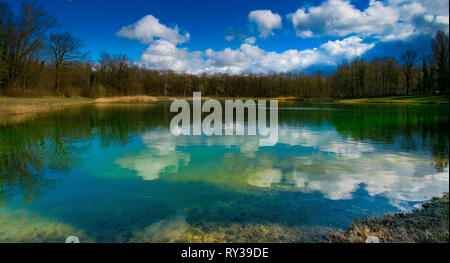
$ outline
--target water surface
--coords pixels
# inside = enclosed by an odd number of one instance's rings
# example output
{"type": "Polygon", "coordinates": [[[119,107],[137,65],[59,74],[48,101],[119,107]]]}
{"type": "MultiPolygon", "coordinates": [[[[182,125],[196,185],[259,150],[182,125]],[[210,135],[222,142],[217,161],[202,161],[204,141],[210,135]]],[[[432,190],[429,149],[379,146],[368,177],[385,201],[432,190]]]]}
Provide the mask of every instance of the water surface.
{"type": "Polygon", "coordinates": [[[83,242],[175,242],[185,241],[208,242],[270,241],[293,242],[321,242],[330,230],[346,228],[354,219],[411,209],[416,204],[447,191],[449,187],[448,159],[449,151],[448,105],[357,105],[284,102],[279,104],[279,142],[274,146],[260,146],[257,136],[172,136],[169,131],[170,115],[168,103],[128,105],[89,105],[38,115],[26,120],[4,122],[0,127],[0,242],[63,242],[68,235],[78,235],[83,242]]]}

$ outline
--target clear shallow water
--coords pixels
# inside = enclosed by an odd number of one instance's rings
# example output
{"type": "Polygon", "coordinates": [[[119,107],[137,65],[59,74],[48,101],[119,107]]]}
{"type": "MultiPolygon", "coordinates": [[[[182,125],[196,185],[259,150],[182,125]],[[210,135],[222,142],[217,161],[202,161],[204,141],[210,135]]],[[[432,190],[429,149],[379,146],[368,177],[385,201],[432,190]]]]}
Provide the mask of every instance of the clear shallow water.
{"type": "Polygon", "coordinates": [[[353,219],[409,209],[419,202],[448,191],[449,185],[448,158],[449,152],[448,105],[368,105],[312,104],[289,102],[279,104],[279,140],[277,145],[260,147],[257,136],[172,136],[169,131],[169,104],[84,106],[41,115],[29,120],[0,124],[0,242],[63,242],[68,235],[78,235],[82,241],[98,242],[257,241],[305,242],[322,240],[329,230],[347,227],[353,219]]]}

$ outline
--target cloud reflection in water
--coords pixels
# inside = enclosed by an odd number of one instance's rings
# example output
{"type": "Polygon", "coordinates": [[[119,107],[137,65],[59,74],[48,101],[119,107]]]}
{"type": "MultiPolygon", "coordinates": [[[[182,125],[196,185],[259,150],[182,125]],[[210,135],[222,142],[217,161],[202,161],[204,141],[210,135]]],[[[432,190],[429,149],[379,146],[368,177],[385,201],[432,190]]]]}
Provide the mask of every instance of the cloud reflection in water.
{"type": "Polygon", "coordinates": [[[125,156],[115,161],[124,168],[135,170],[144,180],[158,179],[162,171],[172,174],[171,179],[181,181],[194,180],[223,185],[225,181],[229,186],[245,184],[249,186],[265,188],[282,184],[293,185],[296,190],[306,192],[319,191],[327,198],[334,200],[351,199],[354,192],[363,185],[370,196],[380,195],[389,199],[393,205],[402,208],[405,202],[426,200],[439,193],[448,192],[449,174],[448,166],[441,173],[436,173],[429,156],[417,153],[404,152],[391,145],[382,145],[367,141],[360,141],[342,137],[335,129],[328,127],[321,129],[306,127],[299,129],[284,125],[280,130],[279,144],[273,147],[259,147],[258,136],[183,136],[175,137],[166,131],[158,130],[147,132],[141,138],[148,149],[134,156],[125,156]],[[210,148],[210,152],[201,156],[202,161],[192,161],[192,147],[201,146],[210,148]],[[244,160],[240,170],[232,169],[238,159],[244,160]],[[217,155],[218,148],[230,153],[234,158],[226,158],[227,154],[217,155]],[[180,172],[181,165],[186,169],[180,172]],[[284,154],[287,148],[290,154],[284,154]],[[237,152],[232,150],[238,148],[237,152]]]}

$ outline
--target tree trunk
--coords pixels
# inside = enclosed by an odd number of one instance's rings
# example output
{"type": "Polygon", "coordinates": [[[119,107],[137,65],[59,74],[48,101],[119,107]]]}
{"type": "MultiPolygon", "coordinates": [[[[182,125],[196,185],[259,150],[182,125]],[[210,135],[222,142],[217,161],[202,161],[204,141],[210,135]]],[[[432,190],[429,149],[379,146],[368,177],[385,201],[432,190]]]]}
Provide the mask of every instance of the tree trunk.
{"type": "Polygon", "coordinates": [[[56,70],[55,75],[55,91],[57,96],[63,96],[63,94],[61,94],[60,85],[60,67],[59,63],[57,63],[55,69],[56,70]]]}
{"type": "Polygon", "coordinates": [[[410,80],[408,77],[406,80],[406,85],[407,85],[406,90],[406,94],[408,97],[409,93],[410,84],[410,80]]]}

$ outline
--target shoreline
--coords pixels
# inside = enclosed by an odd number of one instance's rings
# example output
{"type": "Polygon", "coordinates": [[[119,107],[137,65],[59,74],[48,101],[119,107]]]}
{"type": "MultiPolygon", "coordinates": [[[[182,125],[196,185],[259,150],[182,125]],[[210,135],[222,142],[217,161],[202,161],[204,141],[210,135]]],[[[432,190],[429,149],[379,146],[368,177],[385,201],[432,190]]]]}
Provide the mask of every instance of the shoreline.
{"type": "MultiPolygon", "coordinates": [[[[138,103],[150,103],[166,101],[173,101],[179,99],[192,100],[192,97],[155,96],[129,96],[113,97],[91,98],[66,98],[52,97],[32,98],[6,97],[0,96],[0,116],[14,116],[26,114],[46,112],[64,108],[70,106],[75,106],[93,104],[138,103]]],[[[212,99],[222,100],[231,99],[237,99],[230,97],[210,97],[206,96],[202,97],[202,101],[212,99]]],[[[279,97],[275,98],[281,101],[296,100],[299,98],[291,97],[279,97]]],[[[249,98],[238,98],[243,100],[252,99],[274,99],[274,98],[249,98]]]]}
{"type": "MultiPolygon", "coordinates": [[[[128,103],[149,103],[165,101],[173,101],[179,99],[192,100],[192,97],[155,96],[128,96],[114,97],[92,98],[63,98],[53,97],[31,98],[7,97],[0,97],[0,116],[9,116],[33,113],[38,113],[50,111],[70,106],[74,106],[90,104],[128,103]]],[[[259,98],[247,97],[238,97],[242,100],[254,99],[265,100],[276,99],[280,101],[294,101],[317,102],[328,102],[366,104],[367,103],[379,103],[420,104],[449,104],[448,95],[443,95],[439,96],[400,96],[392,97],[345,99],[329,98],[314,98],[292,97],[259,98]]],[[[214,97],[204,96],[202,100],[214,99],[219,100],[238,99],[234,97],[214,97]]]]}
{"type": "Polygon", "coordinates": [[[449,192],[440,197],[435,197],[430,200],[423,203],[417,208],[408,213],[386,214],[380,217],[370,217],[363,220],[357,220],[353,222],[351,226],[342,232],[333,233],[328,237],[329,243],[365,243],[367,237],[371,236],[375,236],[379,238],[380,243],[449,243],[449,192]]]}
{"type": "Polygon", "coordinates": [[[356,98],[340,99],[336,101],[343,103],[358,103],[362,104],[369,103],[374,103],[383,104],[381,103],[390,104],[449,104],[449,99],[448,95],[439,95],[435,96],[398,96],[386,97],[364,98],[356,98]]]}

